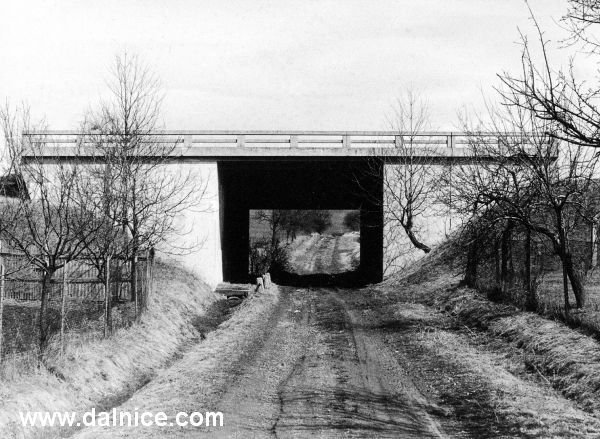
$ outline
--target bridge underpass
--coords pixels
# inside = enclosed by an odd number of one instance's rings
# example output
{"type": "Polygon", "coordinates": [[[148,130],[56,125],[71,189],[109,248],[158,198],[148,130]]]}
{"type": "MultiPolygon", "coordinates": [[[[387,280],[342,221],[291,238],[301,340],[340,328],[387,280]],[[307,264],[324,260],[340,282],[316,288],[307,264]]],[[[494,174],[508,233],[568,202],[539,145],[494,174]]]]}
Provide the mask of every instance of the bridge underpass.
{"type": "MultiPolygon", "coordinates": [[[[386,131],[162,131],[143,135],[140,143],[164,144],[169,153],[160,160],[176,172],[182,169],[195,169],[207,179],[217,205],[200,213],[190,212],[183,220],[189,223],[199,241],[206,237],[206,244],[201,249],[180,256],[181,261],[189,268],[203,277],[213,286],[222,281],[246,281],[248,273],[249,210],[256,209],[356,209],[361,211],[360,275],[365,282],[381,281],[383,270],[383,164],[374,169],[375,157],[385,157],[385,164],[401,164],[410,157],[427,157],[431,163],[467,163],[473,159],[469,136],[465,133],[433,132],[406,133],[386,131]]],[[[95,143],[99,134],[73,131],[44,131],[24,134],[30,138],[32,152],[24,151],[23,162],[41,162],[50,165],[59,161],[100,161],[95,143]]],[[[486,144],[500,148],[507,140],[506,135],[478,133],[478,139],[485,139],[486,144]]],[[[110,142],[110,134],[101,135],[103,142],[110,142]]],[[[179,238],[185,245],[190,236],[179,238]]]]}
{"type": "Polygon", "coordinates": [[[306,210],[340,210],[347,209],[360,210],[360,258],[359,277],[362,282],[379,282],[383,275],[383,165],[368,159],[348,161],[321,160],[317,161],[298,160],[292,161],[279,160],[259,161],[224,161],[218,163],[222,255],[224,280],[235,282],[246,281],[248,276],[249,210],[301,209],[306,210]]]}

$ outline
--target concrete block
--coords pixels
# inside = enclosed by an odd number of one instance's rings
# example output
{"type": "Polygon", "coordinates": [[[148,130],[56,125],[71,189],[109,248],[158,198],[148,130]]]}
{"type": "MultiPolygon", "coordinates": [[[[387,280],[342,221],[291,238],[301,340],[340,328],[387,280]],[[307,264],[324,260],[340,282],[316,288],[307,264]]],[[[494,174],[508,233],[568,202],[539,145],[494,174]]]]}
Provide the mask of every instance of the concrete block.
{"type": "Polygon", "coordinates": [[[270,278],[270,277],[268,273],[267,273],[262,276],[264,288],[268,290],[268,288],[269,290],[271,285],[270,278]]]}

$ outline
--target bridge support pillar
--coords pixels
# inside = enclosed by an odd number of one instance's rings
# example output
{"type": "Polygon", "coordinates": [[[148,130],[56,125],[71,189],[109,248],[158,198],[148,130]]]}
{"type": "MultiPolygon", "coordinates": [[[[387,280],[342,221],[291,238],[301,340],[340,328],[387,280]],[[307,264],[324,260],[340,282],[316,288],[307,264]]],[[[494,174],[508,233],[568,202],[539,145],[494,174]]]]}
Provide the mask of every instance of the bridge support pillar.
{"type": "Polygon", "coordinates": [[[221,234],[223,280],[230,282],[237,282],[244,283],[248,281],[249,228],[249,215],[248,194],[239,188],[244,186],[245,174],[227,172],[220,166],[219,173],[220,224],[221,234]]]}
{"type": "Polygon", "coordinates": [[[384,231],[383,168],[383,161],[378,170],[375,164],[369,164],[370,168],[367,174],[368,178],[361,182],[361,187],[368,192],[368,196],[364,200],[361,206],[360,213],[360,270],[362,280],[369,283],[375,283],[383,281],[383,268],[384,246],[383,235],[384,231]]]}

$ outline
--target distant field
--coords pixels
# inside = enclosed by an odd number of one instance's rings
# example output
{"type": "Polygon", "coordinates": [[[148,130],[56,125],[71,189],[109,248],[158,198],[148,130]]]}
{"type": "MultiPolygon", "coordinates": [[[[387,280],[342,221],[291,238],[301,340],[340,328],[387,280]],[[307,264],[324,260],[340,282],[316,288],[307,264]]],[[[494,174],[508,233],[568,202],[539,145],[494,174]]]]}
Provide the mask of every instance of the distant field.
{"type": "MultiPolygon", "coordinates": [[[[328,210],[331,214],[332,224],[323,234],[343,234],[351,231],[344,224],[344,218],[347,213],[352,212],[352,210],[328,210]]],[[[256,210],[252,210],[249,212],[250,218],[250,240],[253,241],[270,236],[271,232],[268,223],[258,221],[253,218],[256,210]]],[[[285,239],[285,234],[279,238],[281,239],[285,239]]]]}

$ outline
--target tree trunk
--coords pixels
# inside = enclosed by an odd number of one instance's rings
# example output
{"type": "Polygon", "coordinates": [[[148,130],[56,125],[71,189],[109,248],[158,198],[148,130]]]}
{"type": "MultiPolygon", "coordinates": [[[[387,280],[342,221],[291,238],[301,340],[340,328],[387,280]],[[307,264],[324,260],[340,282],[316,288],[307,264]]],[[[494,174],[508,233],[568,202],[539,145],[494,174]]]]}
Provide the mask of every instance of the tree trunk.
{"type": "Polygon", "coordinates": [[[538,305],[537,300],[536,291],[532,284],[531,271],[531,231],[528,227],[526,230],[525,251],[525,259],[524,276],[525,288],[528,293],[526,305],[526,309],[533,311],[536,310],[538,305]]]}
{"type": "Polygon", "coordinates": [[[410,241],[413,245],[416,248],[421,250],[426,254],[430,252],[431,248],[425,244],[420,241],[419,240],[415,235],[411,228],[405,228],[406,233],[410,241]]]}
{"type": "Polygon", "coordinates": [[[526,237],[524,245],[525,245],[525,260],[524,275],[525,287],[527,291],[531,292],[531,237],[531,230],[527,228],[526,231],[526,237]]]}
{"type": "Polygon", "coordinates": [[[4,304],[5,284],[5,268],[3,259],[0,256],[0,363],[2,362],[3,342],[3,308],[4,304]]]}
{"type": "Polygon", "coordinates": [[[563,292],[564,300],[565,312],[568,312],[570,308],[569,296],[568,291],[569,291],[568,286],[568,279],[567,270],[565,262],[564,257],[561,256],[562,267],[563,275],[563,292]]]}
{"type": "Polygon", "coordinates": [[[61,294],[61,313],[60,332],[61,356],[64,356],[65,340],[66,313],[66,307],[67,285],[67,263],[65,262],[63,269],[63,274],[61,294]]]}
{"type": "Polygon", "coordinates": [[[153,283],[154,265],[155,251],[153,247],[147,252],[146,269],[146,283],[144,307],[144,311],[147,311],[149,305],[149,301],[152,296],[153,287],[153,283]]]}
{"type": "Polygon", "coordinates": [[[131,301],[136,303],[136,313],[137,311],[137,303],[138,299],[137,294],[137,263],[138,243],[137,226],[134,220],[134,226],[132,235],[131,256],[130,265],[131,273],[130,271],[131,277],[130,281],[131,283],[131,301]]]}
{"type": "Polygon", "coordinates": [[[137,321],[139,314],[139,300],[137,288],[138,287],[137,270],[137,254],[133,254],[131,261],[131,288],[132,300],[134,301],[135,311],[135,317],[137,321]]]}
{"type": "Polygon", "coordinates": [[[137,263],[136,258],[134,253],[131,257],[130,262],[130,268],[131,300],[133,302],[137,302],[138,299],[137,294],[137,278],[136,273],[137,267],[137,263]]]}
{"type": "Polygon", "coordinates": [[[576,302],[576,308],[583,308],[585,305],[585,289],[578,273],[574,265],[573,259],[571,253],[566,253],[563,258],[563,267],[570,281],[571,286],[576,302]]]}
{"type": "Polygon", "coordinates": [[[131,240],[132,244],[131,251],[131,299],[135,304],[135,316],[137,320],[138,314],[137,280],[137,260],[136,260],[140,244],[139,239],[139,218],[137,214],[137,180],[134,174],[132,184],[131,203],[132,213],[131,226],[132,224],[131,235],[132,235],[131,240]]]}
{"type": "Polygon", "coordinates": [[[48,343],[49,332],[48,313],[49,297],[51,292],[51,281],[55,271],[55,269],[46,268],[42,281],[42,287],[39,322],[40,359],[48,343]]]}
{"type": "Polygon", "coordinates": [[[502,239],[495,239],[494,244],[494,257],[495,275],[495,279],[497,287],[501,287],[501,259],[502,245],[501,247],[502,239]]]}
{"type": "Polygon", "coordinates": [[[466,264],[465,277],[463,283],[470,287],[476,287],[477,271],[478,247],[479,243],[477,237],[473,237],[473,242],[469,245],[466,264]]]}
{"type": "Polygon", "coordinates": [[[501,253],[501,290],[503,294],[507,293],[510,281],[509,276],[509,261],[512,259],[511,244],[512,227],[509,223],[502,233],[501,253]]]}
{"type": "Polygon", "coordinates": [[[104,338],[108,337],[112,332],[112,293],[110,287],[110,256],[107,256],[105,260],[105,283],[104,287],[105,299],[105,317],[104,338]]]}
{"type": "MultiPolygon", "coordinates": [[[[271,249],[274,250],[277,246],[277,240],[278,242],[277,235],[277,231],[278,227],[277,227],[276,223],[273,223],[271,233],[272,233],[271,240],[271,249]]],[[[275,213],[271,214],[274,215],[274,214],[275,213]]]]}

